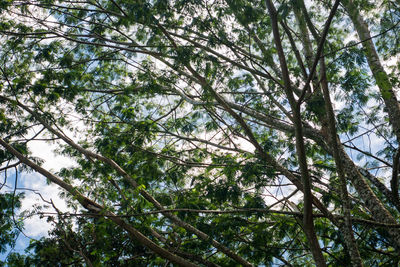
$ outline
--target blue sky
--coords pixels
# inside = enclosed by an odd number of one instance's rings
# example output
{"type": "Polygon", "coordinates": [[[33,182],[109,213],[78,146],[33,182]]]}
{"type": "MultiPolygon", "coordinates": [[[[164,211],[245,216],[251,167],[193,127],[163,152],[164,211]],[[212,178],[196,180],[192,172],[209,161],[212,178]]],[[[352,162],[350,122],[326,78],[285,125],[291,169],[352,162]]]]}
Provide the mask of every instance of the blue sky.
{"type": "MultiPolygon", "coordinates": [[[[17,212],[17,216],[23,211],[31,211],[37,206],[47,204],[40,199],[40,196],[34,192],[40,193],[46,200],[52,200],[61,211],[66,211],[67,208],[64,202],[59,196],[59,186],[47,184],[46,178],[35,172],[19,172],[18,177],[17,192],[24,192],[25,196],[22,202],[22,206],[17,212]],[[31,190],[23,190],[26,188],[31,190]]],[[[51,228],[51,224],[48,223],[45,218],[40,219],[39,216],[35,216],[24,219],[24,234],[21,233],[18,237],[13,252],[24,253],[25,248],[29,245],[30,238],[39,239],[47,234],[48,230],[51,228]]],[[[67,167],[72,165],[71,159],[53,154],[55,146],[39,141],[30,143],[29,147],[35,157],[39,157],[45,160],[43,167],[50,170],[54,173],[61,169],[63,167],[67,167]]],[[[13,169],[7,171],[7,181],[5,185],[1,190],[0,193],[12,192],[15,184],[15,172],[13,169]]],[[[0,254],[0,260],[4,260],[9,252],[9,249],[6,253],[0,254]]],[[[2,184],[4,181],[4,171],[0,180],[2,184]]],[[[54,212],[52,208],[42,210],[54,212]]]]}

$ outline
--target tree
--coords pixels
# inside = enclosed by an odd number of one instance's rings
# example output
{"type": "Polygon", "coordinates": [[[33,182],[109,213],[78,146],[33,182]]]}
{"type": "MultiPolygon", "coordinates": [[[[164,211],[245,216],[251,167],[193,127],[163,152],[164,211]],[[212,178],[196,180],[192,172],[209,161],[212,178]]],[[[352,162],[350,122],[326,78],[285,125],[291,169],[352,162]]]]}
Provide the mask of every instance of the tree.
{"type": "Polygon", "coordinates": [[[345,0],[341,1],[232,1],[177,0],[173,1],[21,1],[1,1],[2,11],[1,32],[4,45],[1,51],[1,145],[3,149],[3,163],[12,162],[37,172],[62,188],[65,199],[75,212],[63,214],[56,208],[54,234],[32,245],[33,255],[15,256],[9,262],[44,264],[40,255],[55,255],[52,260],[89,265],[166,265],[170,263],[183,266],[249,266],[279,264],[291,266],[317,265],[326,266],[397,264],[400,258],[399,191],[399,174],[400,108],[396,89],[399,85],[399,4],[394,1],[345,0]],[[76,166],[55,173],[41,167],[41,161],[30,156],[28,143],[44,139],[59,144],[59,152],[75,160],[76,166]],[[70,251],[59,260],[59,251],[70,251]],[[125,243],[124,251],[114,251],[125,243]]]}
{"type": "MultiPolygon", "coordinates": [[[[19,229],[22,227],[21,222],[16,222],[14,216],[14,210],[20,207],[21,202],[22,194],[2,193],[0,196],[0,206],[1,210],[0,217],[0,228],[1,232],[0,241],[0,253],[5,253],[7,250],[7,246],[11,247],[15,247],[15,242],[17,238],[19,233],[19,229]]],[[[2,262],[0,259],[0,265],[2,262]]]]}

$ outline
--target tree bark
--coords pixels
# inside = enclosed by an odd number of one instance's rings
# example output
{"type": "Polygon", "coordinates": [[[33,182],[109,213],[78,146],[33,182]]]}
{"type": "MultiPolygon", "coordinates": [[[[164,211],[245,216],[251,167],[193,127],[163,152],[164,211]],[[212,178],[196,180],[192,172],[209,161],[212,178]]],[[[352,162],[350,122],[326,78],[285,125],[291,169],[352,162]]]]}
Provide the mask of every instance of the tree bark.
{"type": "Polygon", "coordinates": [[[360,9],[354,4],[352,0],[345,0],[343,3],[347,11],[349,16],[353,23],[365,51],[365,55],[367,59],[370,69],[378,87],[386,107],[390,123],[391,123],[398,142],[400,143],[400,106],[392,85],[387,74],[382,65],[374,44],[367,24],[360,13],[360,9]]]}
{"type": "Polygon", "coordinates": [[[267,0],[266,2],[271,21],[275,45],[277,50],[281,68],[282,76],[284,83],[284,89],[293,113],[293,121],[295,125],[296,148],[302,179],[304,197],[303,198],[304,204],[303,227],[316,265],[321,267],[326,266],[326,263],[315,232],[312,207],[313,199],[311,189],[311,180],[308,169],[304,142],[303,129],[300,111],[300,107],[295,100],[291,86],[288,69],[281,42],[280,37],[277,19],[277,12],[271,0],[267,0]]]}
{"type": "MultiPolygon", "coordinates": [[[[343,3],[358,35],[364,49],[368,64],[378,87],[384,102],[391,125],[398,142],[400,143],[400,108],[393,86],[390,81],[388,76],[382,65],[377,52],[370,33],[368,25],[363,18],[358,7],[354,3],[352,0],[345,0],[343,3]]],[[[396,221],[384,207],[380,201],[378,202],[376,196],[374,198],[370,198],[366,195],[374,195],[370,188],[362,188],[361,184],[365,183],[364,179],[353,179],[353,183],[360,195],[365,195],[364,201],[366,203],[379,221],[391,223],[396,223],[396,221]],[[368,203],[372,203],[369,206],[368,203]]],[[[395,229],[388,229],[388,231],[392,236],[395,247],[398,252],[400,252],[400,232],[395,229]]],[[[392,199],[396,202],[396,197],[392,199]]],[[[397,193],[398,195],[398,192],[392,192],[392,194],[397,193]]],[[[354,178],[359,175],[353,175],[354,178]]]]}
{"type": "Polygon", "coordinates": [[[359,251],[358,246],[355,239],[352,227],[351,212],[351,208],[350,201],[347,189],[346,173],[344,171],[343,164],[340,159],[339,144],[340,142],[337,133],[335,120],[335,116],[330,98],[328,83],[325,70],[325,65],[324,58],[320,59],[321,82],[321,86],[325,102],[325,106],[327,113],[327,118],[329,131],[329,135],[333,150],[333,156],[335,161],[337,172],[340,182],[340,190],[343,202],[342,207],[343,212],[344,216],[344,227],[341,227],[346,245],[347,245],[351,259],[352,265],[355,266],[362,267],[363,265],[361,257],[359,251]]]}

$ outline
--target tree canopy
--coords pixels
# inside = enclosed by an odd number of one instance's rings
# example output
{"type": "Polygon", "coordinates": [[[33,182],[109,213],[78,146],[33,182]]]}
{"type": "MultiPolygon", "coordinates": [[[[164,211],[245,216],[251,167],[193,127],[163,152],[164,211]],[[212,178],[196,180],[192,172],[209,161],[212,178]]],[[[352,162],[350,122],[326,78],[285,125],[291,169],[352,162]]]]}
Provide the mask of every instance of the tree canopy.
{"type": "MultiPolygon", "coordinates": [[[[399,100],[400,5],[397,1],[341,0],[312,1],[294,0],[151,0],[93,0],[71,1],[39,0],[1,0],[0,28],[2,46],[0,50],[0,156],[2,174],[10,168],[37,172],[59,187],[70,211],[60,211],[53,202],[54,213],[36,213],[47,218],[54,226],[48,236],[30,243],[26,255],[11,253],[5,262],[10,266],[304,266],[397,266],[400,259],[400,223],[399,174],[400,109],[399,100]],[[43,160],[32,156],[28,145],[33,142],[49,142],[58,145],[57,153],[72,158],[76,164],[56,172],[42,167],[43,160]]],[[[8,218],[16,216],[13,208],[6,211],[8,218]]],[[[14,206],[19,201],[8,201],[7,207],[14,206]]],[[[0,199],[14,199],[9,195],[2,194],[0,199]]]]}

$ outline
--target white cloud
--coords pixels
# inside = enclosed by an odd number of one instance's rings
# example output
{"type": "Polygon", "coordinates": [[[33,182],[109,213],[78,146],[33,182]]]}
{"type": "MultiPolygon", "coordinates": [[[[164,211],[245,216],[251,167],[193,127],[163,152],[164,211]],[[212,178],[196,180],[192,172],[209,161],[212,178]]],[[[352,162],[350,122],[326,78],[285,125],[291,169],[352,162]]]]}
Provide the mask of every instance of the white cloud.
{"type": "MultiPolygon", "coordinates": [[[[22,202],[22,205],[20,211],[34,211],[37,206],[42,206],[47,204],[41,198],[39,195],[40,193],[46,201],[52,200],[56,207],[61,211],[67,211],[67,207],[64,201],[59,196],[60,191],[59,187],[53,184],[47,185],[46,178],[36,173],[31,173],[27,174],[23,174],[19,180],[18,187],[21,188],[27,188],[31,190],[25,190],[25,197],[22,202]]],[[[35,238],[39,238],[42,236],[47,236],[47,232],[51,229],[51,224],[46,221],[46,218],[41,218],[36,215],[31,217],[24,219],[24,232],[27,236],[35,238]]],[[[54,209],[50,206],[41,210],[43,212],[54,212],[54,209]]]]}
{"type": "MultiPolygon", "coordinates": [[[[56,184],[48,184],[45,177],[37,173],[22,173],[20,178],[18,180],[18,188],[24,188],[30,190],[18,190],[25,192],[25,197],[22,201],[20,212],[27,211],[33,211],[38,206],[42,206],[46,204],[41,198],[39,194],[47,201],[52,200],[57,208],[62,211],[68,211],[65,202],[59,197],[60,189],[56,184]]],[[[44,160],[42,167],[54,173],[64,167],[68,167],[74,165],[74,161],[71,159],[64,156],[58,155],[54,152],[58,144],[53,144],[43,141],[32,141],[28,143],[29,150],[32,152],[32,156],[40,158],[44,160]]],[[[52,225],[46,221],[46,218],[41,218],[38,216],[33,216],[28,218],[24,219],[24,231],[27,236],[35,238],[39,238],[42,236],[46,236],[52,225]]],[[[54,208],[51,207],[40,210],[44,212],[54,212],[54,208]]]]}
{"type": "Polygon", "coordinates": [[[50,144],[43,141],[31,141],[28,146],[34,157],[38,157],[44,160],[44,165],[43,163],[42,167],[48,170],[53,170],[51,171],[56,172],[58,171],[62,168],[72,166],[75,162],[70,158],[64,156],[58,155],[53,152],[56,148],[56,144],[50,144]]]}

